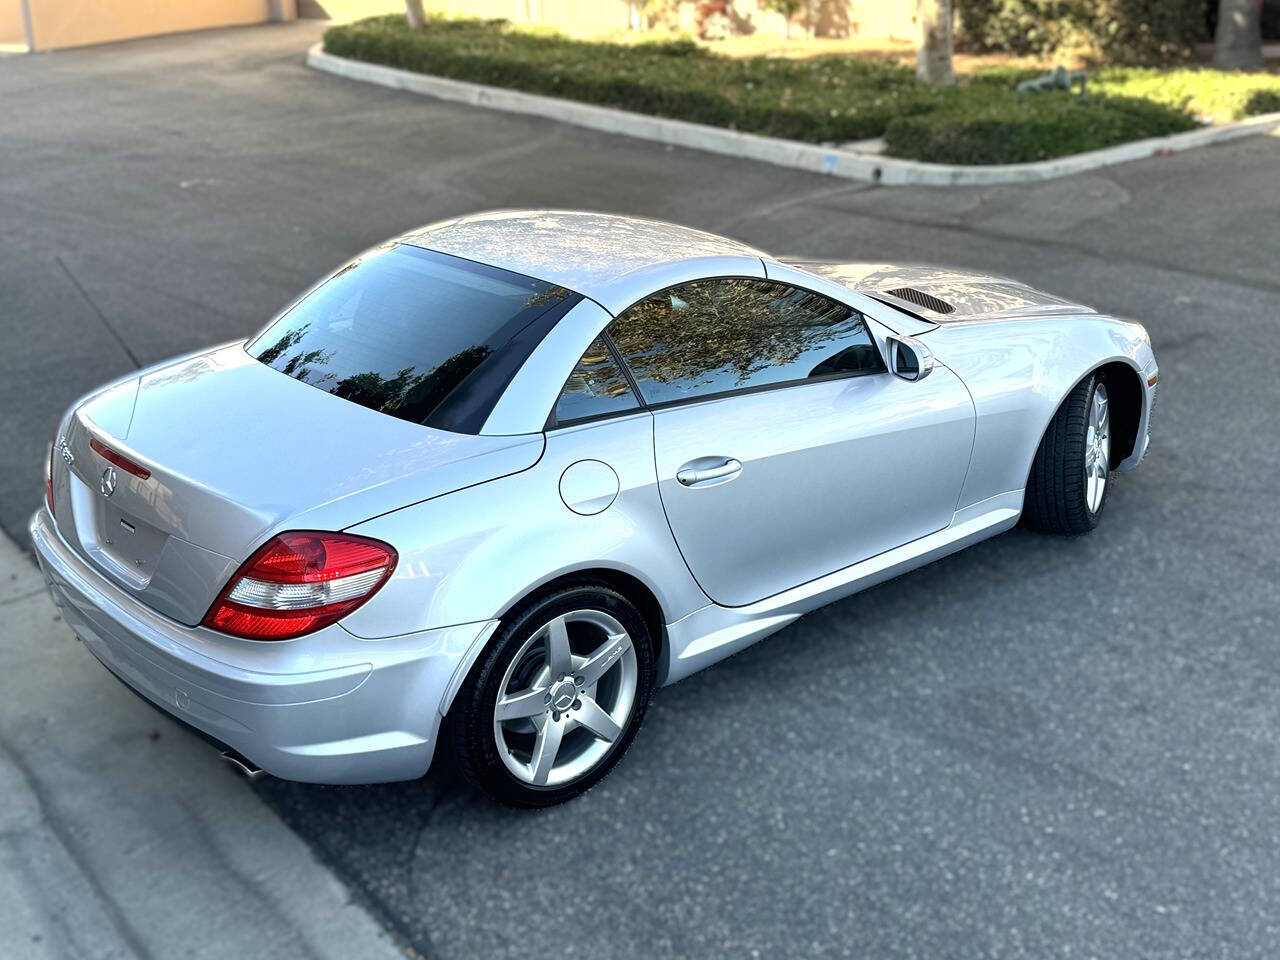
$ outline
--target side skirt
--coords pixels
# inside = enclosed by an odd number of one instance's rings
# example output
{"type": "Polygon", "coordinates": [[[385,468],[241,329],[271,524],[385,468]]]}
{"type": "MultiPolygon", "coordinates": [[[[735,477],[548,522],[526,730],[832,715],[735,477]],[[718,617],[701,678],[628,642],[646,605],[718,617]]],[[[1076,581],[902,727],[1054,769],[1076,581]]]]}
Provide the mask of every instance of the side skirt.
{"type": "Polygon", "coordinates": [[[673,683],[743,649],[790,624],[805,613],[885,581],[1013,528],[1021,515],[1023,490],[1002,494],[957,511],[950,526],[902,546],[744,607],[726,607],[710,604],[668,625],[659,677],[662,685],[673,683]]]}

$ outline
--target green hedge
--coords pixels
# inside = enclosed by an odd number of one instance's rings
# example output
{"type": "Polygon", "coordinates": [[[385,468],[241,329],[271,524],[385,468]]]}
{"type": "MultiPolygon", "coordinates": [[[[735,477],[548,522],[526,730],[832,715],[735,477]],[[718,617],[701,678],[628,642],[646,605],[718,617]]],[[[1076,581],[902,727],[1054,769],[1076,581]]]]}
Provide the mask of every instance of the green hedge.
{"type": "Polygon", "coordinates": [[[332,28],[325,34],[325,49],[334,54],[440,76],[527,91],[781,137],[820,142],[876,138],[895,115],[925,111],[941,95],[918,84],[911,69],[883,61],[860,61],[842,57],[736,59],[712,55],[692,42],[621,44],[574,40],[555,34],[512,27],[499,21],[433,20],[420,31],[408,31],[402,17],[391,15],[332,28]]]}
{"type": "Polygon", "coordinates": [[[549,31],[514,27],[504,21],[432,20],[423,30],[409,31],[402,17],[389,15],[331,28],[325,35],[325,50],[337,55],[450,78],[515,89],[762,134],[814,142],[842,142],[884,136],[890,155],[941,162],[1002,163],[1041,159],[1191,128],[1194,113],[1229,119],[1280,107],[1280,77],[1190,70],[1164,72],[1113,67],[1090,80],[1090,96],[1081,102],[1066,94],[1040,94],[1019,105],[1014,88],[1027,71],[993,70],[962,79],[954,88],[936,89],[919,84],[909,66],[889,61],[841,56],[737,59],[716,55],[689,41],[625,44],[573,40],[549,31]]]}
{"type": "Polygon", "coordinates": [[[976,52],[1007,52],[1019,54],[1043,54],[1069,51],[1113,63],[1161,63],[1186,57],[1195,43],[1206,38],[1206,0],[955,0],[963,46],[976,52]]]}
{"type": "Polygon", "coordinates": [[[924,159],[934,162],[978,165],[1037,161],[1105,147],[1139,139],[1192,129],[1199,125],[1191,117],[1170,107],[1138,99],[1093,97],[1081,102],[1068,93],[1044,94],[1015,110],[985,106],[975,110],[944,111],[892,120],[884,133],[887,154],[924,159]]]}

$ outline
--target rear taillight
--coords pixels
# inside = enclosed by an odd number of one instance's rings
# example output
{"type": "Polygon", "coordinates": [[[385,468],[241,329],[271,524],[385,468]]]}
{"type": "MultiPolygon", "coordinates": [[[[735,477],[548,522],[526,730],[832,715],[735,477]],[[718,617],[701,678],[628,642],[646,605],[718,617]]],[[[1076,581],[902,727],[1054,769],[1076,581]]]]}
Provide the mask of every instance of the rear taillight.
{"type": "Polygon", "coordinates": [[[45,478],[45,487],[46,503],[51,516],[55,515],[53,488],[53,465],[56,447],[57,433],[50,442],[48,457],[46,461],[45,478]]]}
{"type": "Polygon", "coordinates": [[[128,458],[107,446],[96,438],[90,438],[90,448],[110,463],[143,480],[150,479],[150,471],[128,458]]]}
{"type": "Polygon", "coordinates": [[[398,558],[395,550],[387,544],[367,538],[337,533],[297,531],[277,535],[260,548],[236,573],[205,616],[202,625],[232,635],[259,640],[284,640],[311,632],[338,621],[369,599],[389,579],[398,558]]]}

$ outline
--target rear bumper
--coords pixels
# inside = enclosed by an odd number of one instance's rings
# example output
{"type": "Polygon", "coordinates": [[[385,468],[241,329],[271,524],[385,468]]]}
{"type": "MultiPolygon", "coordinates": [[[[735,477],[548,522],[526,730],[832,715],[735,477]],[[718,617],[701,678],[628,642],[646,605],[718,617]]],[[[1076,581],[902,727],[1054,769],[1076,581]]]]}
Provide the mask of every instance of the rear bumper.
{"type": "Polygon", "coordinates": [[[235,749],[267,772],[286,779],[325,783],[366,783],[417,778],[431,763],[447,690],[489,624],[475,623],[377,640],[358,639],[337,625],[291,641],[255,643],[179,624],[155,612],[97,573],[64,543],[45,508],[39,510],[28,525],[39,564],[67,624],[109,670],[152,703],[215,740],[235,749]]]}

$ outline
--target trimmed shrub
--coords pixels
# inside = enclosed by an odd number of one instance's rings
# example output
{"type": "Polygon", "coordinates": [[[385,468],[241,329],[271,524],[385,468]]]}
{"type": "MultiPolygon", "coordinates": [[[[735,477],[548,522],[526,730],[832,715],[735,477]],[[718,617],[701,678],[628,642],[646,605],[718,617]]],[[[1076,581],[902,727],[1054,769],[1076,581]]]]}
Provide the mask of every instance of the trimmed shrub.
{"type": "Polygon", "coordinates": [[[885,133],[886,154],[945,163],[981,165],[1038,161],[1194,128],[1198,124],[1186,114],[1163,105],[1137,99],[1093,97],[1081,101],[1066,93],[1042,94],[1024,103],[989,103],[972,110],[943,110],[915,117],[901,117],[890,122],[885,133]]]}
{"type": "Polygon", "coordinates": [[[962,78],[954,88],[931,88],[918,83],[910,67],[891,61],[843,56],[738,59],[720,56],[684,39],[629,44],[573,40],[545,29],[517,28],[503,21],[431,20],[425,28],[410,32],[401,16],[388,16],[330,28],[325,37],[325,50],[337,55],[420,72],[762,134],[813,142],[841,142],[885,136],[892,155],[942,162],[1003,163],[1042,159],[1194,127],[1198,114],[1228,120],[1280,107],[1280,75],[1112,67],[1089,76],[1089,97],[1082,102],[1067,94],[1033,94],[1020,106],[1013,88],[1034,71],[995,69],[962,78]]]}
{"type": "Polygon", "coordinates": [[[331,28],[325,34],[325,49],[333,54],[440,76],[594,103],[769,135],[818,142],[877,138],[892,117],[927,110],[941,94],[918,84],[911,69],[897,63],[832,56],[807,59],[769,58],[736,59],[714,55],[687,41],[627,45],[577,40],[500,23],[467,20],[431,20],[423,30],[409,31],[402,17],[389,15],[331,28]]]}

